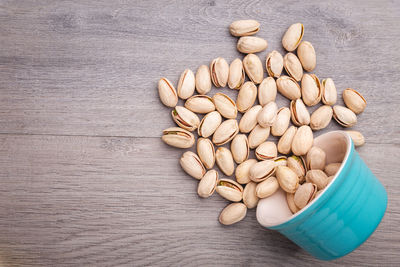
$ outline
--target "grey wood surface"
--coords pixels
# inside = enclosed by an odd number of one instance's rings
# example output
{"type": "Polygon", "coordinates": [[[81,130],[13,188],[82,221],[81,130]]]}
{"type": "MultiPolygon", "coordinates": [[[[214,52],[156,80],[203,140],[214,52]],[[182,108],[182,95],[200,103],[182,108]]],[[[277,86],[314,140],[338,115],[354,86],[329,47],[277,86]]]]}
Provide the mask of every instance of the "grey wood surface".
{"type": "MultiPolygon", "coordinates": [[[[398,1],[244,1],[0,1],[0,265],[85,266],[179,265],[300,266],[400,266],[400,167],[399,163],[400,133],[399,105],[400,101],[400,5],[398,1]],[[217,220],[220,210],[228,203],[217,195],[201,200],[196,193],[197,182],[182,171],[178,163],[182,151],[163,144],[159,138],[162,130],[173,125],[168,108],[164,107],[158,99],[156,84],[161,75],[167,77],[176,84],[180,74],[186,67],[195,71],[200,64],[208,64],[215,57],[222,56],[229,61],[242,56],[235,50],[236,40],[227,30],[232,20],[252,18],[261,21],[262,29],[257,35],[268,40],[269,48],[258,55],[264,60],[266,53],[274,49],[284,52],[279,41],[289,24],[300,21],[305,25],[305,40],[312,42],[316,50],[318,65],[315,73],[321,78],[332,77],[340,93],[347,87],[358,88],[369,104],[354,128],[363,132],[368,143],[357,150],[386,188],[389,198],[387,213],[375,233],[356,252],[331,262],[323,262],[313,258],[278,233],[264,229],[257,223],[254,210],[250,210],[245,220],[231,227],[221,226],[217,220]]],[[[327,128],[316,134],[340,128],[334,121],[327,128]]],[[[225,89],[218,89],[234,97],[238,93],[225,89]]],[[[287,105],[288,101],[279,96],[278,105],[287,105]]]]}

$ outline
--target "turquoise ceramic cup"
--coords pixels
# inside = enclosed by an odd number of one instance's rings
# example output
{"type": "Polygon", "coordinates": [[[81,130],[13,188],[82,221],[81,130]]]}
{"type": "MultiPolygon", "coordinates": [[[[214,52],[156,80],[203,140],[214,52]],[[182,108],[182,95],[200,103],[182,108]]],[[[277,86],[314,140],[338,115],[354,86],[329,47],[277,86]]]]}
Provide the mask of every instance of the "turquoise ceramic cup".
{"type": "Polygon", "coordinates": [[[293,215],[287,213],[288,208],[286,200],[286,194],[280,190],[269,198],[260,201],[257,208],[257,218],[260,224],[270,229],[277,230],[316,258],[324,260],[332,260],[343,256],[351,252],[367,240],[377,227],[385,213],[387,202],[387,193],[382,185],[367,166],[356,151],[349,135],[342,131],[335,131],[321,135],[314,140],[314,145],[323,149],[327,155],[327,163],[340,162],[343,158],[343,163],[332,181],[321,194],[300,211],[293,215]]]}

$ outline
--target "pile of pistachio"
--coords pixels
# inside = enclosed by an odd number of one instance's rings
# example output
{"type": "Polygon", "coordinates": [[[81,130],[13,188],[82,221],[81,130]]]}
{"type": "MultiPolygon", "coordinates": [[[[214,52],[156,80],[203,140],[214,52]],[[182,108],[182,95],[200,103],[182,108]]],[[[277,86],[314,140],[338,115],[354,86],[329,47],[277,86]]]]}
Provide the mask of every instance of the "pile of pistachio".
{"type": "MultiPolygon", "coordinates": [[[[174,109],[170,113],[178,126],[163,130],[162,140],[167,144],[179,148],[191,148],[195,142],[195,136],[192,132],[198,129],[197,154],[188,150],[181,156],[180,165],[191,176],[198,180],[198,196],[205,198],[210,197],[215,191],[232,203],[222,210],[218,220],[227,226],[242,220],[249,209],[256,207],[259,199],[269,197],[281,187],[287,194],[287,201],[291,211],[295,213],[304,207],[325,189],[340,166],[340,162],[325,165],[326,156],[324,151],[317,147],[313,147],[313,132],[327,127],[333,117],[342,127],[350,127],[356,124],[357,120],[356,114],[362,113],[366,106],[366,101],[360,93],[350,88],[344,90],[342,95],[346,106],[335,105],[337,98],[337,91],[331,77],[320,81],[316,74],[304,73],[313,71],[316,66],[316,54],[311,42],[303,41],[304,27],[301,23],[292,24],[283,36],[282,45],[289,52],[283,56],[275,49],[266,56],[265,67],[269,77],[264,78],[263,64],[258,56],[254,54],[267,49],[267,41],[253,35],[259,31],[260,25],[256,20],[241,20],[231,23],[230,28],[231,35],[240,37],[237,43],[237,49],[246,55],[242,60],[237,58],[229,65],[225,59],[220,57],[212,60],[210,67],[203,65],[198,68],[196,74],[187,68],[181,75],[176,90],[173,84],[166,78],[161,78],[158,84],[159,95],[163,104],[174,109]],[[207,96],[213,85],[218,88],[227,86],[239,92],[235,101],[221,92],[207,96]],[[278,92],[291,101],[289,107],[278,107],[275,101],[278,92]],[[236,180],[222,178],[214,168],[215,161],[223,174],[227,176],[235,175],[236,180]],[[323,104],[310,115],[307,106],[317,105],[321,100],[323,104]],[[267,140],[270,134],[281,138],[277,144],[267,140]],[[177,106],[178,97],[186,101],[184,106],[177,106]],[[255,159],[249,159],[250,149],[255,149],[255,159]],[[236,119],[239,112],[244,113],[239,122],[236,119]],[[230,149],[222,146],[230,142],[230,149]],[[200,121],[198,114],[205,114],[200,121]],[[250,81],[245,81],[246,74],[250,81]],[[282,74],[284,68],[287,75],[282,74]],[[254,104],[258,96],[258,104],[254,104]],[[297,55],[293,53],[297,48],[297,55]],[[235,170],[235,161],[238,165],[235,170]]],[[[364,144],[364,137],[358,131],[348,131],[356,146],[364,144]]]]}

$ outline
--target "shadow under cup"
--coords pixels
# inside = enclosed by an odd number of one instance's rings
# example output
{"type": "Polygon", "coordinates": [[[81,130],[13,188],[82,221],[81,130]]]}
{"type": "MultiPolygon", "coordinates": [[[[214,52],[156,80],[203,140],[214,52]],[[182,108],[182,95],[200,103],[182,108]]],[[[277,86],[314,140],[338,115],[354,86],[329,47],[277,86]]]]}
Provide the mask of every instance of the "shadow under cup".
{"type": "Polygon", "coordinates": [[[278,231],[318,259],[330,260],[344,256],[358,247],[375,231],[385,212],[387,204],[387,195],[384,188],[354,149],[353,143],[349,135],[342,131],[333,131],[315,138],[314,145],[324,150],[327,156],[327,164],[344,161],[331,183],[327,186],[321,194],[300,211],[292,215],[286,201],[286,193],[280,190],[270,197],[260,200],[257,209],[257,219],[264,227],[278,231]]]}

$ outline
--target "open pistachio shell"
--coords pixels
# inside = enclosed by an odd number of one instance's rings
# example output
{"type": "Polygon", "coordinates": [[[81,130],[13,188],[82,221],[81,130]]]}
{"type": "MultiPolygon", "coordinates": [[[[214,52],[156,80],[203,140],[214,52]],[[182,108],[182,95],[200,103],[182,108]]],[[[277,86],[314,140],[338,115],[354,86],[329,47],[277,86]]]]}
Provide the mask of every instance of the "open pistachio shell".
{"type": "Polygon", "coordinates": [[[230,119],[235,119],[237,116],[237,108],[235,102],[228,96],[222,93],[216,93],[213,97],[213,101],[216,108],[219,113],[224,117],[230,119]]]}
{"type": "Polygon", "coordinates": [[[259,112],[262,108],[260,105],[256,105],[254,106],[248,110],[246,112],[242,117],[239,123],[239,128],[240,132],[244,133],[248,133],[254,129],[254,128],[257,124],[257,116],[259,112]]]}
{"type": "Polygon", "coordinates": [[[293,124],[297,126],[308,125],[310,122],[310,115],[306,107],[301,99],[296,99],[298,100],[292,100],[290,104],[291,119],[292,119],[293,124]]]}
{"type": "Polygon", "coordinates": [[[250,80],[256,84],[260,84],[262,82],[263,78],[263,67],[261,61],[257,55],[253,54],[249,54],[244,57],[243,61],[243,65],[246,73],[250,80]]]}
{"type": "Polygon", "coordinates": [[[163,104],[168,107],[175,107],[178,101],[178,96],[176,91],[174,87],[170,81],[166,78],[161,78],[158,83],[158,90],[160,99],[163,104]]]}
{"type": "Polygon", "coordinates": [[[289,52],[284,56],[283,61],[284,67],[286,71],[291,77],[297,81],[297,82],[301,80],[303,75],[303,69],[299,59],[298,58],[295,54],[289,52]]]}
{"type": "Polygon", "coordinates": [[[251,36],[245,36],[240,38],[239,39],[237,45],[237,49],[239,52],[247,54],[252,53],[257,53],[262,51],[266,49],[268,45],[267,41],[266,40],[259,37],[251,36]]]}
{"type": "Polygon", "coordinates": [[[357,91],[351,88],[348,88],[343,91],[343,99],[347,107],[352,110],[355,114],[359,114],[363,112],[365,108],[367,103],[364,97],[357,91]]]}
{"type": "Polygon", "coordinates": [[[354,126],[357,122],[357,118],[354,112],[351,110],[345,107],[337,105],[336,104],[333,108],[333,117],[338,123],[344,127],[350,127],[354,126]]]}
{"type": "Polygon", "coordinates": [[[218,146],[222,145],[230,141],[235,137],[239,130],[238,124],[236,120],[234,119],[230,119],[221,123],[221,124],[215,131],[212,139],[213,143],[217,145],[218,146]]]}
{"type": "Polygon", "coordinates": [[[252,182],[247,183],[247,184],[244,189],[243,194],[243,203],[248,207],[246,208],[251,209],[256,207],[259,200],[259,199],[256,194],[256,190],[257,184],[251,181],[252,182]]]}
{"type": "Polygon", "coordinates": [[[248,159],[249,155],[249,146],[247,136],[244,134],[238,134],[232,139],[231,144],[231,150],[234,161],[239,164],[243,162],[248,159]]]}
{"type": "Polygon", "coordinates": [[[236,181],[241,184],[246,184],[250,182],[251,181],[250,176],[250,168],[258,161],[255,159],[248,159],[237,166],[235,173],[236,181]]]}
{"type": "Polygon", "coordinates": [[[215,151],[214,146],[210,140],[206,138],[199,138],[197,142],[197,152],[201,161],[207,169],[211,169],[214,166],[215,162],[215,151]]]}
{"type": "Polygon", "coordinates": [[[240,89],[242,86],[244,82],[245,78],[245,73],[241,59],[237,58],[230,64],[229,71],[228,84],[229,88],[234,89],[240,89]]]}
{"type": "Polygon", "coordinates": [[[255,152],[255,156],[260,160],[269,160],[273,159],[277,157],[277,148],[274,142],[266,141],[258,146],[255,152]]]}
{"type": "Polygon", "coordinates": [[[230,150],[224,147],[219,147],[216,151],[215,155],[216,159],[216,162],[218,166],[223,173],[228,176],[231,176],[234,172],[235,167],[233,158],[232,154],[230,150]]]}
{"type": "Polygon", "coordinates": [[[287,203],[289,207],[289,208],[293,214],[299,211],[300,209],[295,205],[294,200],[294,193],[286,193],[286,197],[287,203]]]}
{"type": "Polygon", "coordinates": [[[214,192],[215,191],[219,176],[217,171],[213,170],[209,170],[203,177],[199,182],[197,191],[199,196],[203,198],[207,198],[211,196],[214,192]]]}
{"type": "Polygon", "coordinates": [[[238,37],[241,36],[247,36],[252,35],[258,32],[260,27],[260,23],[258,21],[254,20],[237,20],[232,23],[229,28],[231,34],[238,37]]]}
{"type": "Polygon", "coordinates": [[[269,102],[268,104],[264,106],[258,114],[257,119],[258,124],[263,127],[267,127],[272,126],[275,121],[277,114],[278,108],[276,103],[274,102],[269,102]]]}
{"type": "Polygon", "coordinates": [[[222,122],[222,118],[219,112],[217,111],[212,111],[204,116],[200,123],[198,127],[198,135],[206,138],[212,135],[220,125],[222,122]]]}
{"type": "Polygon", "coordinates": [[[266,65],[267,73],[268,73],[270,77],[277,78],[279,78],[282,72],[283,68],[283,58],[281,54],[278,51],[274,50],[268,54],[266,58],[266,65]]]}
{"type": "Polygon", "coordinates": [[[326,163],[326,153],[321,148],[314,146],[308,151],[306,158],[307,169],[310,170],[318,169],[320,170],[324,170],[326,163]]]}
{"type": "Polygon", "coordinates": [[[205,65],[201,65],[197,70],[195,78],[195,84],[197,92],[201,95],[204,95],[208,93],[211,89],[212,84],[211,83],[211,76],[209,68],[205,65]]]}
{"type": "Polygon", "coordinates": [[[293,156],[288,157],[287,164],[288,167],[294,171],[299,178],[299,182],[301,183],[305,180],[305,176],[307,171],[306,163],[303,157],[301,156],[291,155],[293,156]]]}
{"type": "Polygon", "coordinates": [[[245,83],[244,83],[238,94],[236,104],[238,110],[243,113],[245,112],[252,107],[257,97],[257,88],[256,86],[253,82],[249,81],[245,83]]]}
{"type": "Polygon", "coordinates": [[[297,131],[297,127],[293,126],[290,126],[280,138],[278,142],[277,148],[279,153],[284,154],[288,154],[292,151],[291,150],[293,139],[297,131]]]}
{"type": "Polygon", "coordinates": [[[181,157],[180,160],[180,164],[182,168],[183,168],[185,172],[194,178],[199,180],[203,177],[206,172],[206,171],[201,161],[198,156],[194,153],[190,151],[186,151],[181,157]]]}
{"type": "Polygon", "coordinates": [[[365,144],[365,139],[361,132],[352,130],[347,130],[346,133],[348,133],[353,141],[353,142],[356,147],[361,146],[365,144]]]}
{"type": "Polygon", "coordinates": [[[293,154],[298,155],[296,156],[306,155],[307,153],[311,148],[313,144],[313,134],[311,128],[308,126],[302,126],[300,127],[299,127],[293,139],[292,144],[292,150],[293,154]]]}
{"type": "Polygon", "coordinates": [[[266,179],[274,174],[277,167],[274,161],[272,160],[263,160],[265,161],[258,162],[253,165],[250,169],[250,179],[255,182],[260,182],[266,180],[266,179]]]}
{"type": "Polygon", "coordinates": [[[178,84],[177,90],[178,96],[182,99],[186,99],[192,96],[194,92],[195,88],[195,77],[193,72],[189,69],[185,69],[183,73],[181,75],[178,84]]]}
{"type": "Polygon", "coordinates": [[[276,177],[278,181],[281,188],[286,192],[291,193],[295,193],[299,185],[299,179],[295,172],[288,167],[286,166],[278,166],[276,169],[276,177]]]}
{"type": "Polygon", "coordinates": [[[289,126],[291,115],[290,109],[286,107],[283,107],[278,110],[276,118],[272,126],[271,127],[271,134],[274,136],[282,136],[285,132],[289,126]]]}
{"type": "Polygon", "coordinates": [[[195,95],[187,99],[184,106],[188,109],[193,112],[202,114],[211,112],[215,110],[215,106],[212,100],[209,96],[205,95],[195,95]]]}
{"type": "Polygon", "coordinates": [[[220,179],[217,184],[216,190],[218,194],[219,194],[226,199],[231,201],[234,202],[238,202],[242,200],[243,192],[243,188],[241,185],[234,181],[230,179],[220,179]]]}
{"type": "Polygon", "coordinates": [[[311,170],[307,171],[306,178],[306,182],[315,184],[317,186],[318,190],[321,190],[325,188],[329,182],[328,176],[322,170],[316,169],[315,170],[311,170]]]}
{"type": "Polygon", "coordinates": [[[245,204],[241,203],[232,203],[225,207],[220,214],[219,218],[219,222],[224,225],[231,225],[240,221],[245,217],[247,212],[247,208],[245,204]]]}
{"type": "Polygon", "coordinates": [[[260,104],[260,105],[264,106],[267,104],[271,102],[275,102],[276,97],[277,93],[277,88],[276,84],[275,79],[271,77],[266,77],[261,83],[258,88],[258,100],[260,104]]]}
{"type": "Polygon", "coordinates": [[[279,188],[279,184],[277,180],[274,176],[272,176],[267,179],[259,183],[256,188],[256,194],[258,198],[265,198],[270,196],[276,192],[279,188]]]}
{"type": "Polygon", "coordinates": [[[256,125],[252,131],[250,133],[248,137],[249,142],[249,146],[252,150],[253,149],[257,147],[268,139],[270,132],[270,127],[263,127],[259,125],[256,125]]]}
{"type": "Polygon", "coordinates": [[[323,103],[331,106],[335,104],[337,100],[337,91],[334,83],[332,79],[330,78],[326,78],[328,79],[324,79],[321,83],[321,98],[323,103]]]}
{"type": "Polygon", "coordinates": [[[229,74],[229,66],[225,59],[220,57],[218,57],[211,62],[210,67],[210,71],[211,79],[213,83],[216,87],[225,87],[227,83],[229,74]]]}
{"type": "Polygon", "coordinates": [[[293,78],[288,76],[283,75],[278,78],[276,82],[277,88],[280,93],[287,98],[291,100],[295,100],[301,97],[301,89],[298,83],[293,78]]]}
{"type": "Polygon", "coordinates": [[[180,127],[189,131],[193,131],[197,128],[200,123],[200,121],[197,115],[191,111],[181,106],[176,106],[171,112],[171,113],[173,119],[180,127]]]}
{"type": "Polygon", "coordinates": [[[297,54],[300,61],[304,69],[309,72],[315,69],[316,65],[316,54],[314,48],[310,42],[306,41],[302,41],[299,45],[297,49],[297,54]]]}
{"type": "Polygon", "coordinates": [[[163,131],[162,141],[171,146],[173,146],[179,148],[188,148],[194,145],[195,139],[193,134],[186,130],[178,127],[172,127],[164,130],[163,131]]]}
{"type": "Polygon", "coordinates": [[[325,166],[324,171],[327,175],[327,176],[331,176],[335,175],[341,166],[341,163],[330,163],[325,166]]]}
{"type": "Polygon", "coordinates": [[[296,23],[291,25],[285,33],[282,39],[282,44],[285,49],[290,52],[295,50],[297,48],[301,41],[304,34],[304,28],[303,24],[299,23],[296,23]]]}
{"type": "Polygon", "coordinates": [[[301,185],[300,185],[298,189],[296,191],[294,195],[294,202],[297,207],[301,209],[305,207],[307,204],[313,200],[318,190],[316,185],[311,183],[305,183],[301,185]]]}
{"type": "Polygon", "coordinates": [[[323,129],[328,126],[331,120],[333,115],[333,111],[331,106],[327,105],[323,105],[313,112],[310,118],[310,126],[314,131],[323,129]]]}
{"type": "Polygon", "coordinates": [[[321,86],[320,82],[318,78],[315,74],[304,74],[302,79],[301,82],[301,88],[302,98],[304,102],[307,106],[313,106],[319,103],[321,99],[322,92],[321,90],[321,86]]]}

